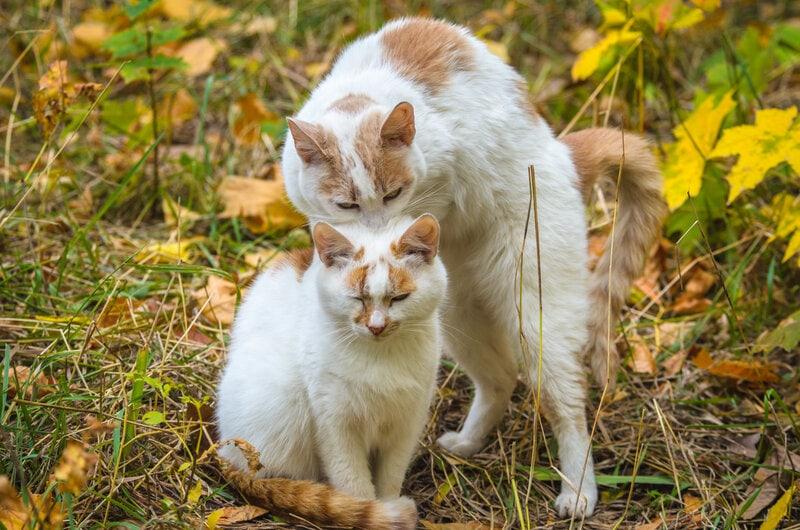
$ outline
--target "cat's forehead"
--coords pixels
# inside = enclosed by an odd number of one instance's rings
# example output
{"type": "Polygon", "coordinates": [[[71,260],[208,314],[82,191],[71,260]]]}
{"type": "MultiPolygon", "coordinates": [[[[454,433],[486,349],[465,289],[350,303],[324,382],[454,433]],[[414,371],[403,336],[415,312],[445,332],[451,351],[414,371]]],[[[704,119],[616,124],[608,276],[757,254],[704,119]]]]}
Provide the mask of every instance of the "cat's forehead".
{"type": "Polygon", "coordinates": [[[416,289],[416,284],[412,271],[395,260],[382,258],[371,261],[366,260],[354,261],[353,265],[347,270],[345,283],[349,289],[361,295],[380,296],[390,293],[410,293],[416,289]]]}

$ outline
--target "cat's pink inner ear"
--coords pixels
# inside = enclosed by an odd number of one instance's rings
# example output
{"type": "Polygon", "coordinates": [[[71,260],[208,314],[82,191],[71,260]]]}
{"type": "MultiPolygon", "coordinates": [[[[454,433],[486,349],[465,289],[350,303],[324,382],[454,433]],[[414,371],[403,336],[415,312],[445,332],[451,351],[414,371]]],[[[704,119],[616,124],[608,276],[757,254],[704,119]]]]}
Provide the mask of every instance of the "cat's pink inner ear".
{"type": "Polygon", "coordinates": [[[415,136],[414,108],[409,102],[401,102],[393,109],[383,123],[381,130],[381,139],[384,146],[395,147],[410,146],[415,136]]]}
{"type": "Polygon", "coordinates": [[[330,267],[338,261],[349,259],[354,255],[354,248],[352,244],[345,236],[328,224],[323,222],[319,222],[314,226],[312,237],[317,251],[321,260],[326,267],[330,267]]]}
{"type": "Polygon", "coordinates": [[[324,161],[324,157],[323,150],[320,143],[322,132],[318,126],[311,123],[295,119],[289,118],[287,121],[289,130],[294,141],[295,149],[302,160],[307,164],[316,164],[324,161]]]}
{"type": "Polygon", "coordinates": [[[439,224],[435,217],[430,214],[424,214],[413,222],[411,226],[404,232],[394,247],[397,257],[404,257],[412,255],[418,255],[427,263],[431,263],[437,254],[439,242],[440,228],[439,224]]]}

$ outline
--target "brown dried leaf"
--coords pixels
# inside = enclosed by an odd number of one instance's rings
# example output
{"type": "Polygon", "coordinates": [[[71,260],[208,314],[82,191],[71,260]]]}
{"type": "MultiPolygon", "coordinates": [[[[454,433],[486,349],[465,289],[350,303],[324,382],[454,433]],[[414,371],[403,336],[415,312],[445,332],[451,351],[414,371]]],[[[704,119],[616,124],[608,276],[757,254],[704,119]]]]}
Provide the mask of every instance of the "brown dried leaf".
{"type": "Polygon", "coordinates": [[[98,437],[103,434],[113,432],[118,423],[113,420],[106,420],[104,421],[100,420],[95,416],[91,414],[87,414],[84,419],[86,425],[86,429],[83,434],[83,440],[86,444],[93,439],[98,437]]]}
{"type": "Polygon", "coordinates": [[[231,16],[232,12],[230,8],[220,6],[209,0],[161,0],[157,8],[167,17],[182,22],[186,23],[194,21],[201,25],[207,25],[227,18],[231,16]]]}
{"type": "Polygon", "coordinates": [[[225,44],[222,40],[203,37],[188,41],[179,48],[174,55],[184,60],[188,66],[184,72],[191,77],[200,76],[210,71],[214,61],[221,50],[225,49],[225,44]]]}
{"type": "Polygon", "coordinates": [[[266,509],[257,506],[249,505],[244,506],[230,507],[225,507],[221,509],[222,513],[217,520],[217,524],[224,525],[245,522],[249,521],[267,513],[266,509]]]}
{"type": "Polygon", "coordinates": [[[31,399],[45,396],[55,391],[56,380],[52,377],[44,374],[41,371],[34,373],[31,367],[25,366],[17,366],[11,368],[9,375],[9,384],[8,395],[12,398],[18,394],[20,389],[22,389],[22,395],[27,399],[31,399]]]}
{"type": "Polygon", "coordinates": [[[255,233],[262,233],[268,230],[286,230],[304,225],[307,220],[292,207],[286,196],[282,179],[280,172],[276,172],[276,178],[272,180],[265,180],[252,178],[231,176],[224,178],[217,191],[224,206],[224,210],[219,216],[223,218],[238,217],[243,218],[248,229],[255,233]]]}
{"type": "Polygon", "coordinates": [[[250,93],[239,99],[236,104],[240,114],[233,124],[233,131],[236,141],[244,145],[254,145],[258,143],[261,137],[260,127],[262,122],[279,119],[277,115],[270,111],[256,94],[250,93]]]}
{"type": "Polygon", "coordinates": [[[712,359],[707,349],[703,348],[692,359],[693,363],[700,368],[705,370],[714,375],[737,380],[755,383],[773,383],[779,381],[774,365],[765,363],[760,361],[718,360],[712,359]]]}
{"type": "Polygon", "coordinates": [[[631,363],[631,367],[635,373],[643,373],[653,375],[657,372],[657,367],[655,357],[644,340],[637,336],[633,336],[631,342],[633,347],[631,363]]]}
{"type": "Polygon", "coordinates": [[[192,295],[202,309],[204,316],[212,323],[224,325],[230,325],[233,321],[237,298],[237,288],[236,284],[222,278],[215,276],[209,276],[206,286],[193,292],[192,295]]]}
{"type": "Polygon", "coordinates": [[[663,361],[662,365],[664,369],[664,372],[667,377],[672,377],[681,371],[687,356],[687,352],[685,350],[681,350],[663,361]]]}
{"type": "Polygon", "coordinates": [[[97,455],[86,451],[84,444],[73,440],[70,440],[63,452],[60,460],[53,473],[53,478],[59,482],[58,486],[58,490],[63,493],[70,493],[74,495],[80,494],[86,486],[89,477],[92,473],[97,462],[97,455]]]}
{"type": "Polygon", "coordinates": [[[197,102],[185,88],[181,88],[165,100],[164,107],[169,109],[169,118],[172,126],[177,127],[190,120],[196,116],[198,108],[197,102]]]}
{"type": "Polygon", "coordinates": [[[88,220],[92,216],[94,208],[93,198],[90,187],[86,186],[77,198],[73,199],[68,202],[68,207],[76,218],[80,220],[88,220]]]}
{"type": "Polygon", "coordinates": [[[96,324],[98,328],[106,328],[114,326],[123,320],[131,317],[133,312],[139,309],[143,305],[143,301],[133,299],[125,297],[117,297],[108,301],[97,319],[96,324]]]}
{"type": "Polygon", "coordinates": [[[680,294],[670,309],[676,314],[696,314],[704,312],[711,306],[711,300],[702,297],[698,298],[694,293],[685,292],[680,294]]]}

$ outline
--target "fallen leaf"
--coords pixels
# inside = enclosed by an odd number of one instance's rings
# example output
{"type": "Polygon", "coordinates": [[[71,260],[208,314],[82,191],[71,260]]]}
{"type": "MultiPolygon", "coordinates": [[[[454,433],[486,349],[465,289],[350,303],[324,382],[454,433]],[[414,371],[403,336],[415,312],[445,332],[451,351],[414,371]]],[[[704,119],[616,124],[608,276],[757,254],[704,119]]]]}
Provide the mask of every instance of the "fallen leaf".
{"type": "Polygon", "coordinates": [[[5,475],[0,475],[0,524],[4,525],[7,530],[26,530],[31,527],[30,523],[35,513],[36,530],[59,530],[63,527],[64,517],[64,511],[62,505],[53,501],[49,495],[45,496],[33,494],[29,497],[33,506],[26,506],[16,489],[5,475]]]}
{"type": "Polygon", "coordinates": [[[666,525],[661,521],[655,521],[650,523],[640,524],[634,526],[634,530],[657,530],[666,525]]]}
{"type": "Polygon", "coordinates": [[[687,354],[686,350],[682,350],[667,358],[662,364],[666,377],[671,377],[680,372],[684,364],[687,354]]]}
{"type": "Polygon", "coordinates": [[[84,419],[86,429],[82,434],[82,438],[85,443],[88,443],[94,439],[105,433],[110,433],[114,431],[117,426],[117,422],[110,420],[101,421],[95,416],[91,414],[87,414],[84,419]]]}
{"type": "Polygon", "coordinates": [[[117,297],[107,301],[96,321],[97,328],[106,328],[111,327],[117,324],[121,321],[130,318],[134,312],[143,306],[144,302],[140,300],[136,300],[128,297],[117,297]]]}
{"type": "Polygon", "coordinates": [[[225,46],[223,41],[206,37],[202,37],[188,41],[179,48],[174,56],[181,58],[188,66],[185,71],[188,76],[193,77],[199,76],[210,71],[214,61],[219,53],[225,46]]]}
{"type": "Polygon", "coordinates": [[[684,341],[689,338],[690,333],[695,324],[693,321],[687,320],[672,322],[665,322],[661,323],[656,326],[656,331],[658,339],[658,345],[668,347],[677,344],[684,347],[684,341]]]}
{"type": "Polygon", "coordinates": [[[112,33],[108,25],[100,21],[84,21],[74,26],[72,33],[73,38],[80,44],[83,45],[91,51],[95,51],[99,50],[102,44],[112,33]]]}
{"type": "Polygon", "coordinates": [[[202,309],[204,316],[212,323],[224,325],[230,325],[233,321],[237,299],[237,288],[235,284],[225,279],[214,276],[209,276],[206,286],[193,292],[192,295],[202,309]]]}
{"type": "Polygon", "coordinates": [[[674,304],[670,308],[673,313],[681,315],[704,313],[712,304],[711,300],[697,296],[691,293],[681,293],[676,300],[674,304]]]}
{"type": "Polygon", "coordinates": [[[672,130],[677,141],[665,146],[666,156],[662,169],[664,174],[664,194],[670,209],[675,209],[686,201],[687,195],[696,196],[700,191],[706,160],[711,154],[724,118],[737,105],[732,96],[732,90],[716,101],[714,96],[709,96],[680,124],[672,130]]]}
{"type": "Polygon", "coordinates": [[[161,0],[159,4],[159,8],[166,17],[185,23],[190,22],[196,22],[201,25],[206,25],[229,18],[232,14],[232,10],[226,7],[222,7],[208,0],[161,0]]]}
{"type": "Polygon", "coordinates": [[[87,451],[83,443],[71,440],[67,444],[62,454],[59,462],[53,472],[53,477],[58,483],[57,489],[63,493],[70,493],[74,495],[78,495],[85,489],[89,477],[93,471],[94,467],[97,462],[97,455],[87,451]]]}
{"type": "Polygon", "coordinates": [[[270,34],[275,32],[277,28],[277,21],[275,17],[267,16],[256,16],[245,25],[244,33],[249,36],[263,33],[270,34]]]}
{"type": "Polygon", "coordinates": [[[788,488],[777,502],[770,508],[764,521],[760,527],[760,530],[773,530],[777,528],[779,523],[787,515],[796,487],[796,482],[788,488]]]}
{"type": "Polygon", "coordinates": [[[235,121],[233,125],[233,131],[235,139],[240,143],[244,145],[254,145],[258,143],[261,137],[261,124],[266,121],[275,120],[279,117],[267,108],[257,95],[250,93],[239,99],[236,104],[239,112],[239,116],[235,121]]]}
{"type": "Polygon", "coordinates": [[[726,129],[710,156],[714,158],[738,155],[738,159],[727,176],[730,187],[728,202],[733,201],[741,192],[753,188],[764,179],[767,171],[785,161],[793,168],[796,173],[800,173],[800,120],[795,120],[798,111],[796,106],[785,109],[762,109],[756,111],[755,124],[738,126],[726,129]]]}
{"type": "Polygon", "coordinates": [[[243,256],[243,259],[246,264],[253,269],[260,270],[265,265],[270,262],[279,260],[287,252],[274,249],[260,249],[253,252],[247,253],[243,256]]]}
{"type": "Polygon", "coordinates": [[[694,364],[700,368],[705,370],[714,375],[737,380],[758,383],[766,382],[773,383],[779,381],[779,377],[775,374],[773,365],[764,363],[760,361],[718,360],[712,359],[707,349],[702,348],[695,356],[692,360],[694,364]]]}
{"type": "Polygon", "coordinates": [[[257,506],[249,505],[243,505],[245,506],[225,507],[218,510],[220,513],[216,521],[216,524],[221,525],[227,525],[249,521],[267,513],[266,509],[257,506]]]}
{"type": "Polygon", "coordinates": [[[171,126],[176,127],[196,117],[198,108],[197,102],[185,88],[181,88],[167,98],[164,103],[164,108],[168,108],[170,122],[171,126]]]}
{"type": "MultiPolygon", "coordinates": [[[[772,239],[779,238],[788,240],[787,246],[782,261],[786,262],[795,255],[800,253],[800,196],[790,193],[778,193],[773,198],[770,205],[763,207],[762,211],[775,221],[776,227],[772,239]]],[[[799,257],[796,264],[800,267],[800,259],[799,257]]]]}
{"type": "Polygon", "coordinates": [[[203,493],[203,480],[198,479],[194,485],[189,491],[187,497],[187,501],[191,504],[196,504],[199,500],[203,493]]]}
{"type": "Polygon", "coordinates": [[[101,90],[102,86],[96,83],[73,83],[68,73],[68,66],[66,61],[60,60],[51,63],[46,73],[39,79],[38,88],[32,99],[34,114],[36,120],[45,136],[50,136],[69,106],[80,97],[94,98],[101,90]]]}
{"type": "Polygon", "coordinates": [[[185,262],[191,261],[194,254],[190,248],[195,244],[205,238],[200,236],[195,238],[181,239],[180,241],[160,243],[155,243],[145,246],[136,254],[135,259],[138,263],[162,263],[185,262]]]}
{"type": "Polygon", "coordinates": [[[254,233],[262,233],[268,230],[286,230],[304,225],[307,220],[293,208],[286,197],[282,178],[278,171],[274,180],[265,180],[252,178],[231,176],[224,178],[220,184],[217,192],[224,206],[224,211],[219,216],[223,218],[242,217],[247,227],[254,233]]]}
{"type": "Polygon", "coordinates": [[[22,388],[22,394],[26,399],[30,399],[42,397],[52,393],[55,391],[56,380],[40,371],[35,371],[31,367],[25,366],[16,366],[11,368],[9,375],[9,384],[8,395],[12,398],[16,396],[22,388]]]}
{"type": "Polygon", "coordinates": [[[656,373],[657,369],[655,357],[644,340],[637,336],[631,337],[632,351],[631,367],[635,373],[643,373],[653,375],[656,373]]]}
{"type": "Polygon", "coordinates": [[[793,350],[800,342],[800,311],[797,311],[780,322],[776,328],[759,337],[756,344],[756,348],[760,351],[769,351],[775,348],[781,348],[788,352],[793,350]]]}
{"type": "Polygon", "coordinates": [[[697,513],[702,509],[703,503],[702,499],[692,495],[688,494],[683,496],[683,501],[686,513],[697,513]]]}
{"type": "Polygon", "coordinates": [[[201,214],[185,207],[179,204],[170,197],[169,195],[165,194],[162,200],[162,209],[165,223],[172,227],[185,226],[201,218],[201,214]]]}

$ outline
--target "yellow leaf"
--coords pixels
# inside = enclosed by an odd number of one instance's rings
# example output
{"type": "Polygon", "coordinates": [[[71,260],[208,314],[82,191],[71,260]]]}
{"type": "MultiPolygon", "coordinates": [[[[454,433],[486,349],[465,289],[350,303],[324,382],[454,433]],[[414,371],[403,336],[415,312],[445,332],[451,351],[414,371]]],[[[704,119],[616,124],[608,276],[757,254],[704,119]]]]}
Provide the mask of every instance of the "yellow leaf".
{"type": "Polygon", "coordinates": [[[206,530],[217,530],[217,525],[219,524],[219,520],[224,512],[223,507],[212,512],[207,516],[206,521],[206,530]]]}
{"type": "Polygon", "coordinates": [[[766,517],[759,530],[772,530],[776,529],[781,520],[785,517],[788,512],[796,487],[797,483],[793,483],[784,493],[780,498],[768,511],[766,517]]]}
{"type": "Polygon", "coordinates": [[[201,480],[198,480],[194,485],[188,492],[187,499],[190,504],[196,504],[199,500],[203,493],[203,485],[201,480]]]}
{"type": "Polygon", "coordinates": [[[719,8],[721,4],[721,0],[691,0],[693,4],[694,4],[701,9],[705,11],[711,11],[715,10],[719,8]]]}
{"type": "Polygon", "coordinates": [[[447,475],[444,482],[438,486],[437,491],[434,497],[433,502],[434,505],[440,505],[447,496],[452,489],[455,484],[455,480],[452,475],[447,475]]]}
{"type": "Polygon", "coordinates": [[[800,174],[800,120],[795,120],[797,113],[797,106],[786,109],[765,109],[756,111],[755,124],[732,127],[724,131],[722,137],[710,155],[715,158],[738,155],[738,159],[727,177],[730,184],[729,202],[733,201],[741,192],[753,188],[763,180],[767,171],[785,161],[793,168],[796,173],[800,174]]]}
{"type": "Polygon", "coordinates": [[[687,194],[694,196],[700,191],[706,159],[711,152],[724,117],[736,106],[730,90],[717,102],[711,97],[706,98],[687,118],[673,130],[676,140],[673,144],[666,146],[667,155],[663,168],[665,197],[670,208],[675,209],[687,199],[687,194]]]}
{"type": "Polygon", "coordinates": [[[182,22],[190,22],[195,21],[202,25],[206,25],[221,20],[225,19],[231,16],[232,10],[226,7],[221,7],[214,3],[208,0],[161,0],[159,7],[162,13],[169,18],[182,22]]]}
{"type": "Polygon", "coordinates": [[[74,26],[72,33],[74,39],[80,44],[84,45],[92,51],[98,50],[102,44],[112,33],[108,25],[100,21],[85,21],[74,26]]]}
{"type": "Polygon", "coordinates": [[[70,440],[62,453],[59,463],[53,471],[53,477],[58,483],[58,490],[63,493],[70,493],[74,495],[80,494],[85,488],[87,484],[89,475],[92,471],[97,461],[97,455],[87,452],[83,444],[74,440],[70,440]]]}
{"type": "Polygon", "coordinates": [[[788,193],[780,193],[773,197],[771,204],[763,209],[764,213],[773,219],[776,224],[776,228],[773,238],[789,238],[786,250],[783,257],[783,261],[786,262],[796,254],[800,253],[800,197],[793,196],[788,193]]]}
{"type": "Polygon", "coordinates": [[[229,325],[233,322],[235,311],[238,290],[236,284],[222,278],[215,276],[210,276],[207,281],[204,287],[193,292],[192,295],[199,305],[202,310],[204,316],[212,323],[224,325],[229,325]]]}
{"type": "Polygon", "coordinates": [[[188,66],[185,73],[191,77],[195,77],[207,73],[210,69],[219,52],[226,47],[224,42],[218,39],[213,39],[206,37],[191,40],[182,45],[174,55],[184,60],[188,66]]]}
{"type": "Polygon", "coordinates": [[[26,530],[33,527],[31,523],[35,513],[36,530],[58,530],[63,527],[64,513],[62,505],[53,501],[49,495],[45,496],[34,494],[30,496],[31,506],[26,506],[17,491],[6,476],[2,475],[0,479],[0,522],[8,530],[26,530]]]}
{"type": "Polygon", "coordinates": [[[191,261],[193,254],[191,246],[204,238],[196,237],[173,242],[159,243],[154,243],[146,246],[139,251],[134,259],[139,263],[158,263],[185,262],[191,261]]]}
{"type": "Polygon", "coordinates": [[[237,141],[245,145],[255,145],[261,139],[260,128],[262,122],[277,119],[277,115],[267,109],[264,104],[257,95],[250,93],[238,100],[237,105],[239,112],[239,116],[233,124],[233,132],[237,141]]]}
{"type": "Polygon", "coordinates": [[[173,94],[166,98],[165,97],[164,108],[168,109],[169,117],[172,126],[177,127],[196,116],[198,107],[197,103],[191,95],[185,88],[181,88],[173,94]]]}
{"type": "Polygon", "coordinates": [[[619,30],[612,30],[594,46],[582,52],[577,58],[572,67],[571,74],[574,81],[586,79],[594,73],[598,68],[603,57],[613,48],[617,45],[631,43],[642,38],[640,33],[623,28],[619,30]]]}
{"type": "Polygon", "coordinates": [[[268,230],[285,230],[301,226],[306,223],[306,219],[292,207],[285,195],[282,177],[276,171],[276,178],[272,180],[266,180],[251,178],[230,176],[223,179],[218,189],[218,193],[225,209],[219,216],[223,218],[242,217],[247,227],[255,233],[262,233],[268,230]]]}

